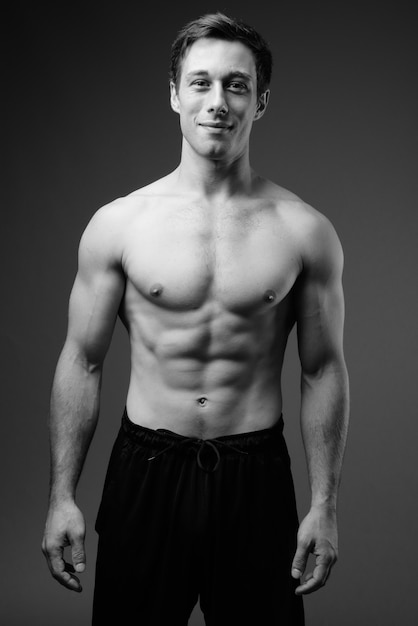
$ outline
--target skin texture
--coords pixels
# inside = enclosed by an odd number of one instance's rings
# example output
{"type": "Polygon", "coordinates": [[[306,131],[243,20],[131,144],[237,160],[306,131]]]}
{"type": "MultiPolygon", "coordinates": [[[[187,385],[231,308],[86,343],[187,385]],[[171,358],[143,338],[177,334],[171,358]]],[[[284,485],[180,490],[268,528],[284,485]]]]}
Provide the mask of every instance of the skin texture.
{"type": "Polygon", "coordinates": [[[331,222],[292,193],[257,175],[249,165],[249,141],[252,125],[265,113],[270,93],[257,97],[255,64],[251,51],[240,43],[203,38],[191,46],[183,61],[178,86],[171,85],[171,107],[179,116],[183,138],[181,163],[170,175],[100,209],[91,219],[80,241],[78,272],[70,298],[68,334],[56,368],[51,401],[51,495],[42,548],[53,576],[68,589],[82,590],[77,574],[85,568],[85,520],[75,501],[76,487],[99,414],[102,367],[118,313],[129,334],[131,350],[131,375],[127,398],[127,410],[131,420],[150,428],[166,428],[184,435],[208,438],[266,428],[275,424],[283,408],[280,378],[288,335],[296,323],[301,371],[301,426],[312,493],[312,505],[300,526],[292,574],[297,579],[303,575],[309,553],[316,554],[316,565],[295,592],[307,594],[324,585],[337,558],[336,500],[348,422],[348,379],[343,353],[344,308],[342,286],[343,253],[331,222]],[[72,565],[64,563],[63,547],[71,545],[72,565]]]}

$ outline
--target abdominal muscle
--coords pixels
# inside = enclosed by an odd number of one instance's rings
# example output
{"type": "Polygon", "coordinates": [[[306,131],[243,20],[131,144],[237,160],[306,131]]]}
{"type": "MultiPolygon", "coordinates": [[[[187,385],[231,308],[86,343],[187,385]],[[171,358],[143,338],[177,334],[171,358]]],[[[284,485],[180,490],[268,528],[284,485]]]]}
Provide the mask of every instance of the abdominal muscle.
{"type": "Polygon", "coordinates": [[[277,308],[238,315],[211,304],[196,311],[181,312],[161,310],[157,307],[139,307],[128,326],[131,343],[131,376],[127,399],[127,413],[132,422],[154,429],[161,428],[168,429],[183,435],[201,438],[214,438],[225,435],[259,430],[273,426],[280,417],[282,406],[280,375],[289,328],[285,328],[283,310],[279,316],[277,308]]]}

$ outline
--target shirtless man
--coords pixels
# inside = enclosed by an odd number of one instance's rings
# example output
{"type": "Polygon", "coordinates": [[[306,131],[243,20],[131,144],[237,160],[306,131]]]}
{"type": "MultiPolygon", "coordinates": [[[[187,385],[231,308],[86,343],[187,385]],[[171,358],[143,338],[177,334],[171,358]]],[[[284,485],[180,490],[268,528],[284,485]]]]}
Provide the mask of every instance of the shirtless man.
{"type": "Polygon", "coordinates": [[[337,557],[336,499],[348,422],[348,379],[343,353],[342,249],[330,221],[293,194],[254,173],[249,164],[249,139],[253,122],[262,117],[268,104],[271,56],[262,38],[252,29],[218,14],[201,17],[183,28],[172,48],[171,107],[179,114],[183,140],[180,164],[171,174],[98,210],[88,225],[80,242],[78,271],[70,300],[68,334],[58,363],[52,391],[50,428],[52,457],[51,491],[43,547],[52,575],[69,590],[82,590],[76,573],[85,571],[84,518],[75,501],[76,486],[98,418],[102,366],[118,313],[130,336],[131,376],[121,429],[112,453],[96,527],[99,533],[93,624],[132,622],[146,626],[185,625],[199,595],[207,625],[303,625],[302,596],[323,586],[337,557]],[[280,377],[288,335],[296,323],[301,367],[301,425],[312,495],[311,509],[298,527],[289,461],[282,433],[282,397],[280,377]],[[302,579],[309,552],[316,556],[315,568],[302,579]],[[72,565],[64,562],[63,547],[71,545],[72,565]]]}

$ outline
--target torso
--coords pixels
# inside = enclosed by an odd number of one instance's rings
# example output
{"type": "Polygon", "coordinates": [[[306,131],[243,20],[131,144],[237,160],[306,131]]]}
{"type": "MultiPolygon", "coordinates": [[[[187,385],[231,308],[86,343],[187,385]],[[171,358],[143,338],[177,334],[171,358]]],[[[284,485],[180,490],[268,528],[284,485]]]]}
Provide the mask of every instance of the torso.
{"type": "Polygon", "coordinates": [[[123,243],[122,264],[127,283],[119,315],[129,331],[131,346],[131,375],[127,400],[127,409],[130,420],[151,428],[166,428],[185,435],[207,438],[262,429],[274,425],[282,410],[280,378],[286,343],[294,322],[293,287],[302,267],[295,230],[299,209],[291,194],[269,184],[253,197],[220,206],[205,204],[190,196],[184,197],[161,193],[161,187],[137,192],[124,199],[126,215],[123,243]]]}

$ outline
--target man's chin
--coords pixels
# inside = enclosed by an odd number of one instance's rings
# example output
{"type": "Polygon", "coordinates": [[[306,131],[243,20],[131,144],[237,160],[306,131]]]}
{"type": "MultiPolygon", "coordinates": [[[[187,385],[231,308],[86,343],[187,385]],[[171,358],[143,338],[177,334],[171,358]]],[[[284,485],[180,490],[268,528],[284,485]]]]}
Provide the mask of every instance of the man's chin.
{"type": "Polygon", "coordinates": [[[200,157],[215,161],[222,160],[229,160],[234,157],[234,148],[230,141],[224,141],[223,137],[220,138],[197,142],[188,142],[193,152],[200,157]]]}
{"type": "Polygon", "coordinates": [[[198,153],[202,156],[212,160],[216,160],[228,158],[230,151],[227,146],[223,145],[219,142],[208,145],[199,147],[198,153]]]}

